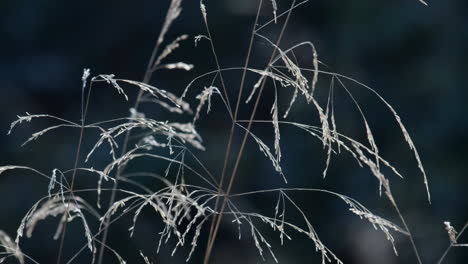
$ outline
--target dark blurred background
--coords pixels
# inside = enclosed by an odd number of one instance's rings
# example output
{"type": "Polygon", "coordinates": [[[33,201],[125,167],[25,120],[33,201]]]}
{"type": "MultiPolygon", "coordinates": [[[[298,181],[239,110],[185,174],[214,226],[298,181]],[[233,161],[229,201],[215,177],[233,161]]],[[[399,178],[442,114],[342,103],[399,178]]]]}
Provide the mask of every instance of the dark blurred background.
{"type": "MultiPolygon", "coordinates": [[[[442,222],[449,221],[459,230],[468,219],[467,179],[465,173],[467,166],[468,128],[465,81],[468,69],[466,48],[468,44],[468,1],[432,1],[427,8],[415,0],[376,1],[372,0],[340,1],[314,0],[294,10],[281,46],[285,48],[302,41],[313,41],[320,59],[332,71],[350,76],[374,88],[397,110],[417,146],[428,175],[432,194],[432,204],[428,204],[422,178],[415,160],[391,114],[371,93],[355,85],[349,87],[360,103],[374,132],[381,154],[396,166],[405,176],[404,180],[389,175],[395,196],[412,231],[424,263],[435,263],[450,243],[442,222]]],[[[121,78],[141,80],[170,1],[98,1],[0,0],[0,147],[0,165],[27,165],[49,173],[55,168],[71,168],[78,137],[78,130],[58,130],[24,147],[19,147],[31,134],[54,123],[47,120],[37,120],[15,129],[13,135],[6,135],[10,124],[19,113],[48,113],[75,121],[79,121],[82,68],[91,68],[92,74],[112,73],[121,78]]],[[[325,162],[325,152],[317,140],[298,130],[285,127],[282,131],[283,167],[289,180],[288,187],[324,188],[354,197],[376,213],[401,224],[386,198],[379,196],[377,182],[368,170],[359,168],[349,155],[333,156],[326,180],[321,175],[325,162]]],[[[383,234],[350,212],[341,200],[323,194],[297,193],[291,195],[304,210],[324,243],[346,263],[417,263],[406,237],[395,234],[398,258],[383,234]]],[[[243,66],[258,1],[244,0],[206,1],[209,22],[221,67],[243,66]]],[[[206,33],[197,1],[185,0],[181,16],[165,38],[167,42],[184,33],[192,36],[171,57],[170,61],[184,61],[196,65],[192,72],[161,71],[155,74],[152,85],[180,94],[187,83],[197,75],[216,68],[207,40],[194,47],[193,36],[206,33]]],[[[182,248],[171,258],[172,243],[163,247],[160,254],[155,253],[161,228],[157,218],[149,211],[141,218],[134,238],[128,239],[129,219],[112,226],[109,243],[131,263],[144,263],[137,253],[140,249],[155,263],[183,263],[189,248],[182,248]]],[[[22,218],[35,201],[47,193],[47,180],[23,171],[3,173],[0,178],[0,228],[13,237],[22,218]]],[[[237,227],[226,217],[214,250],[213,263],[275,263],[265,251],[266,261],[262,261],[247,230],[241,241],[237,240],[237,227]]],[[[254,143],[250,140],[234,190],[238,192],[286,186],[254,143]]],[[[220,172],[229,124],[218,100],[214,99],[214,113],[204,117],[198,124],[208,150],[198,155],[214,172],[220,172]]],[[[262,230],[271,243],[280,263],[321,263],[312,242],[297,234],[280,247],[279,238],[265,225],[262,230]]],[[[90,107],[89,122],[127,115],[136,94],[132,91],[128,104],[108,87],[102,85],[94,90],[90,107]]],[[[22,239],[22,249],[41,263],[55,262],[58,245],[52,238],[56,222],[47,221],[39,224],[31,239],[22,239]]],[[[335,107],[338,129],[362,140],[366,138],[362,121],[343,89],[336,89],[335,107]]],[[[273,214],[277,196],[259,195],[236,200],[245,211],[273,214]]],[[[74,223],[68,231],[65,255],[69,256],[85,242],[80,225],[74,223]]],[[[265,41],[257,39],[253,50],[252,67],[263,68],[272,49],[265,41]]],[[[303,102],[298,102],[291,114],[292,119],[318,125],[317,115],[303,102]]],[[[466,263],[468,255],[464,248],[453,248],[443,263],[466,263]]],[[[253,131],[273,147],[273,130],[271,125],[257,125],[253,131]]],[[[233,99],[239,84],[240,72],[231,72],[225,76],[233,99]]],[[[318,100],[324,104],[330,79],[323,76],[317,89],[318,100]]],[[[275,40],[284,19],[280,19],[261,33],[275,40]]],[[[258,116],[268,118],[272,94],[267,92],[258,116]]],[[[203,234],[192,263],[201,263],[207,236],[203,234]]],[[[260,24],[272,18],[271,1],[265,1],[260,24]]],[[[107,157],[105,152],[98,154],[92,165],[101,169],[107,157]]],[[[95,184],[96,179],[84,176],[77,181],[78,187],[95,184]]],[[[206,79],[196,85],[189,95],[193,98],[210,81],[206,79]]],[[[300,62],[310,65],[310,52],[296,53],[300,62]]],[[[164,112],[146,107],[155,119],[164,120],[164,112]]],[[[279,0],[279,13],[290,5],[290,0],[279,0]]],[[[249,76],[246,90],[250,90],[256,79],[249,76]]],[[[74,263],[88,263],[89,257],[85,255],[74,263]]],[[[97,136],[90,133],[87,137],[87,147],[97,136]]],[[[117,263],[112,256],[106,256],[106,263],[117,263]]],[[[291,95],[284,92],[284,101],[286,105],[291,95]]],[[[249,107],[240,115],[247,120],[249,107]]],[[[466,233],[459,242],[468,242],[466,233]]]]}

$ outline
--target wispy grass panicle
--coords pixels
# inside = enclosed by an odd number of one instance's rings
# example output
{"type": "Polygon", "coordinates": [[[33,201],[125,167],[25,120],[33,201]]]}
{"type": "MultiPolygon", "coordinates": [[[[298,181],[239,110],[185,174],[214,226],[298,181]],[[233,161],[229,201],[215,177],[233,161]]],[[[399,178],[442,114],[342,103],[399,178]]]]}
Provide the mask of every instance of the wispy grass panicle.
{"type": "MultiPolygon", "coordinates": [[[[113,74],[99,74],[92,77],[90,69],[84,69],[81,80],[82,96],[81,121],[75,122],[49,114],[24,114],[11,123],[8,135],[19,125],[40,118],[46,118],[58,123],[32,134],[23,145],[59,128],[80,129],[80,135],[73,166],[67,169],[54,165],[50,175],[26,166],[0,165],[0,174],[20,170],[32,172],[45,178],[44,195],[26,213],[18,227],[15,242],[0,230],[0,246],[4,249],[0,259],[14,257],[22,264],[27,259],[34,260],[19,250],[20,240],[31,237],[40,222],[54,217],[58,218],[57,230],[51,238],[62,240],[57,263],[62,263],[61,253],[64,246],[67,224],[75,219],[79,220],[84,231],[83,245],[66,263],[72,263],[85,251],[91,252],[90,263],[102,264],[108,261],[104,252],[110,252],[119,263],[124,264],[127,256],[113,249],[107,235],[115,222],[128,217],[128,239],[138,239],[141,221],[151,213],[163,225],[154,244],[155,255],[167,247],[171,255],[183,254],[186,261],[201,262],[195,251],[205,250],[203,264],[209,264],[223,218],[229,220],[237,231],[235,237],[257,250],[260,257],[278,262],[282,260],[281,250],[276,247],[275,239],[283,247],[298,234],[305,236],[323,263],[344,263],[333,250],[334,245],[326,246],[323,231],[314,226],[315,216],[323,212],[308,213],[305,206],[294,199],[293,193],[330,195],[345,202],[347,214],[359,217],[382,233],[397,254],[397,233],[410,240],[418,262],[422,263],[413,236],[390,187],[394,176],[404,178],[396,165],[386,160],[379,148],[378,136],[366,116],[361,103],[348,86],[352,84],[370,91],[391,113],[416,160],[416,164],[423,175],[427,196],[430,202],[429,184],[421,159],[413,141],[396,111],[377,91],[350,77],[329,71],[312,42],[306,41],[287,47],[281,42],[294,10],[310,0],[291,1],[289,8],[282,12],[277,1],[260,1],[258,7],[244,66],[224,68],[214,43],[216,36],[210,29],[208,8],[203,1],[199,2],[199,14],[205,28],[194,38],[196,46],[199,41],[209,41],[209,50],[196,49],[214,60],[213,70],[195,76],[185,87],[180,96],[171,85],[153,80],[153,73],[160,70],[179,70],[184,74],[194,68],[193,64],[182,61],[170,61],[171,56],[190,36],[182,34],[164,46],[166,37],[172,25],[181,16],[182,0],[171,0],[142,81],[118,78],[113,74]],[[248,155],[264,154],[267,163],[281,176],[278,185],[288,184],[289,168],[297,165],[309,172],[309,164],[289,164],[287,150],[294,149],[289,143],[286,126],[320,142],[325,158],[323,171],[309,175],[325,178],[334,159],[346,154],[359,166],[367,169],[376,180],[380,195],[389,200],[398,219],[395,223],[370,211],[361,203],[349,196],[320,188],[279,188],[235,193],[238,177],[258,177],[254,171],[247,169],[240,173],[246,145],[258,146],[258,150],[248,155]],[[99,82],[111,92],[117,92],[127,102],[136,92],[136,99],[125,116],[89,123],[86,118],[92,92],[91,86],[99,82]],[[341,120],[336,118],[335,99],[337,90],[341,90],[353,102],[353,110],[359,114],[364,136],[362,141],[345,134],[341,120]],[[266,208],[267,213],[245,209],[244,202],[249,196],[276,195],[271,207],[266,208]],[[219,134],[228,136],[227,145],[212,145],[213,137],[204,137],[206,123],[222,128],[221,121],[231,126],[231,130],[219,134]],[[256,41],[266,43],[273,49],[269,60],[253,63],[256,41]],[[211,165],[200,152],[218,148],[225,153],[222,166],[211,165]],[[261,31],[273,23],[283,23],[274,41],[261,31]],[[259,18],[265,3],[273,8],[272,18],[261,24],[259,18]],[[238,73],[241,81],[238,90],[222,76],[238,73]],[[208,115],[213,112],[228,112],[229,118],[212,121],[208,115]],[[85,187],[74,183],[90,175],[94,187],[85,187]],[[296,113],[304,111],[307,119],[299,122],[296,113]],[[297,56],[299,49],[307,49],[303,59],[297,56]],[[146,111],[142,104],[162,110],[158,111],[146,111]],[[268,128],[268,133],[256,132],[262,125],[268,128]],[[94,137],[84,138],[84,132],[94,133],[94,137]],[[266,120],[260,119],[258,112],[266,113],[266,120]],[[236,102],[229,96],[237,92],[236,102]],[[236,134],[241,132],[240,145],[236,134]],[[103,149],[109,152],[101,156],[103,149]],[[265,65],[258,68],[250,65],[265,65]]],[[[445,222],[451,246],[466,246],[457,242],[458,236],[465,230],[466,226],[458,234],[449,222],[445,222]]],[[[153,262],[140,248],[135,255],[146,264],[153,262]]]]}
{"type": "Polygon", "coordinates": [[[4,231],[0,230],[0,263],[3,263],[7,258],[14,257],[20,264],[24,264],[25,262],[25,257],[24,255],[17,244],[13,242],[13,241],[4,231]]]}

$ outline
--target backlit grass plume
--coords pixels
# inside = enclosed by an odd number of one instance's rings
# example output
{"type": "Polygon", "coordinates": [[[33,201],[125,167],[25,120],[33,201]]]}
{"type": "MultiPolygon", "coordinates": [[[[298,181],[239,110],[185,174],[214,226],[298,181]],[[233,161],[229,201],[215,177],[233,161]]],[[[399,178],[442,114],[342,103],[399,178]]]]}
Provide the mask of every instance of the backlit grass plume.
{"type": "MultiPolygon", "coordinates": [[[[415,164],[419,167],[429,203],[431,198],[426,173],[414,143],[397,112],[377,91],[354,79],[331,71],[322,61],[313,43],[306,41],[290,46],[283,46],[282,39],[295,9],[309,1],[292,0],[286,9],[282,10],[276,0],[259,2],[244,66],[223,68],[217,55],[215,38],[210,30],[210,6],[200,2],[200,18],[206,28],[194,38],[197,52],[201,52],[201,43],[207,43],[210,49],[205,54],[213,59],[212,70],[196,76],[185,86],[182,95],[158,87],[152,73],[160,70],[191,71],[194,67],[190,62],[171,61],[171,55],[183,46],[190,36],[184,34],[169,41],[167,33],[182,11],[182,0],[172,0],[142,80],[134,81],[110,74],[95,74],[89,69],[83,70],[81,98],[82,102],[81,117],[78,122],[48,114],[31,114],[27,112],[12,123],[8,135],[18,126],[37,119],[52,119],[56,124],[33,133],[23,144],[32,143],[48,133],[59,133],[63,129],[76,129],[80,131],[73,168],[56,168],[49,173],[24,166],[3,165],[0,169],[0,173],[19,173],[23,170],[32,172],[44,178],[47,185],[42,198],[34,203],[19,225],[15,242],[0,230],[0,244],[3,250],[0,260],[12,257],[20,263],[30,260],[37,263],[32,256],[25,257],[19,246],[24,237],[31,238],[40,222],[55,218],[58,223],[52,238],[60,241],[57,263],[73,263],[85,251],[91,252],[90,263],[135,263],[113,249],[108,234],[110,226],[121,219],[130,219],[127,239],[132,240],[143,213],[150,211],[163,228],[156,243],[155,251],[159,252],[161,247],[171,247],[172,254],[185,254],[186,261],[192,261],[195,250],[205,251],[203,263],[209,263],[223,219],[233,223],[237,229],[239,240],[245,240],[257,249],[261,258],[270,258],[277,262],[281,249],[273,246],[272,240],[292,240],[294,233],[309,238],[310,245],[325,263],[343,263],[330,245],[325,244],[301,205],[293,199],[292,193],[321,194],[340,199],[352,213],[382,233],[382,239],[387,239],[398,255],[394,235],[399,234],[410,240],[417,259],[422,263],[410,229],[401,213],[391,188],[393,175],[403,178],[397,167],[381,156],[375,134],[360,104],[348,86],[359,87],[372,93],[375,99],[387,108],[409,149],[413,151],[415,164]],[[329,190],[308,187],[296,188],[288,186],[288,173],[283,169],[285,153],[281,150],[287,137],[281,132],[284,127],[293,128],[320,142],[325,152],[324,170],[314,175],[325,178],[332,158],[348,155],[360,166],[370,171],[376,180],[374,188],[389,201],[399,219],[393,222],[373,213],[355,199],[329,190]],[[256,145],[258,151],[255,155],[264,156],[276,172],[282,188],[235,193],[232,188],[239,177],[248,177],[239,173],[246,144],[256,145]],[[202,120],[214,112],[226,112],[228,126],[226,146],[220,146],[225,152],[221,171],[216,171],[196,153],[208,150],[210,139],[201,134],[202,120]],[[98,83],[107,87],[109,93],[119,93],[123,102],[131,101],[128,116],[88,123],[90,99],[93,95],[93,86],[98,83]],[[360,141],[340,131],[340,124],[335,118],[335,90],[341,90],[350,98],[360,118],[365,139],[360,141]],[[76,253],[69,259],[63,258],[62,250],[66,246],[67,224],[79,221],[84,238],[82,247],[74,249],[76,253]],[[268,214],[246,210],[239,201],[251,196],[273,195],[278,198],[273,200],[268,214]],[[267,44],[272,51],[263,68],[252,68],[252,46],[257,40],[267,44]],[[301,123],[292,118],[295,109],[301,111],[307,110],[309,115],[317,117],[317,123],[301,123]],[[303,66],[295,56],[295,51],[306,48],[311,67],[303,66]],[[144,170],[134,166],[139,160],[165,167],[158,171],[144,170]],[[277,24],[282,28],[276,37],[267,37],[262,31],[271,24],[277,24]],[[94,188],[80,189],[76,183],[83,177],[88,177],[97,183],[94,188]],[[270,130],[274,140],[269,140],[254,132],[253,126],[270,130]],[[146,113],[140,108],[144,104],[163,110],[156,116],[146,113]],[[239,86],[228,83],[223,76],[237,74],[241,80],[239,86]],[[264,23],[259,23],[259,16],[266,7],[273,17],[264,23]],[[258,109],[267,109],[268,119],[257,119],[258,109]],[[108,162],[94,160],[96,155],[104,151],[108,162]],[[266,228],[278,235],[272,238],[265,233],[266,228]],[[318,91],[325,91],[326,99],[319,98],[318,91]],[[96,194],[96,200],[88,201],[89,194],[96,194]],[[306,108],[297,107],[298,103],[307,104],[306,108]],[[240,143],[234,140],[234,135],[241,137],[240,143]],[[90,149],[83,148],[85,142],[91,145],[90,149]],[[95,133],[96,137],[88,138],[89,133],[95,133]],[[319,80],[328,83],[321,86],[319,80]],[[230,97],[236,91],[237,97],[230,97]],[[105,204],[100,197],[105,196],[105,204]]],[[[446,228],[453,246],[458,246],[455,229],[446,221],[446,228]]],[[[138,252],[145,263],[152,263],[143,252],[138,252]]]]}

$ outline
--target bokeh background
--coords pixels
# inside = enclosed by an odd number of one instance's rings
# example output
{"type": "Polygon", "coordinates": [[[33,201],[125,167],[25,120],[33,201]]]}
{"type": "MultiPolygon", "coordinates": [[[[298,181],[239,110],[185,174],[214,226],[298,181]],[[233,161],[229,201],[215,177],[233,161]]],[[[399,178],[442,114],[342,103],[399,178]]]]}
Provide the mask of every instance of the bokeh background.
{"type": "MultiPolygon", "coordinates": [[[[429,2],[428,8],[415,0],[377,1],[373,0],[339,1],[313,0],[294,10],[281,47],[304,41],[313,41],[320,59],[332,71],[350,76],[371,86],[395,107],[413,138],[428,174],[433,202],[428,205],[422,179],[415,161],[390,113],[368,92],[356,86],[350,88],[363,107],[372,128],[382,155],[397,166],[405,176],[404,180],[391,176],[394,193],[413,233],[424,263],[435,263],[449,244],[443,221],[449,221],[459,230],[468,219],[467,165],[468,129],[465,78],[468,68],[467,46],[468,2],[460,0],[429,2]]],[[[79,132],[74,130],[58,130],[24,147],[19,146],[32,133],[53,124],[44,119],[20,126],[10,137],[6,135],[11,121],[22,113],[49,113],[72,120],[79,121],[82,68],[90,68],[93,74],[112,73],[121,78],[140,80],[163,21],[169,1],[100,1],[2,0],[0,4],[0,165],[14,164],[31,166],[45,172],[72,167],[79,132]]],[[[283,168],[289,180],[288,187],[324,188],[354,197],[376,213],[398,223],[397,216],[384,197],[379,197],[377,182],[368,170],[359,168],[348,155],[333,157],[327,178],[322,180],[321,172],[325,163],[325,153],[318,141],[297,130],[285,128],[282,132],[283,168]]],[[[292,195],[307,214],[322,240],[346,263],[417,263],[406,237],[395,234],[398,258],[383,234],[348,211],[342,201],[324,194],[299,193],[292,195]]],[[[258,2],[249,0],[205,0],[213,38],[222,67],[242,66],[258,2]]],[[[175,22],[165,40],[171,40],[184,33],[191,36],[170,60],[194,63],[195,69],[190,72],[161,71],[155,74],[152,84],[178,94],[193,77],[216,68],[207,41],[194,48],[192,36],[206,33],[197,1],[185,0],[180,18],[175,22]]],[[[160,254],[156,254],[157,234],[162,228],[156,217],[148,211],[141,219],[134,238],[127,239],[130,221],[122,221],[111,228],[110,243],[131,263],[144,263],[137,253],[140,249],[155,263],[183,263],[189,249],[183,248],[171,258],[172,244],[163,247],[160,254]]],[[[0,176],[0,228],[13,237],[23,216],[36,200],[47,193],[47,181],[29,173],[9,172],[0,176]]],[[[249,141],[234,192],[286,186],[254,143],[249,141]]],[[[223,224],[213,257],[213,263],[274,263],[269,255],[264,262],[256,251],[253,240],[245,233],[241,241],[237,240],[237,227],[227,219],[223,224]]],[[[220,171],[229,125],[219,100],[214,103],[214,112],[197,123],[209,149],[199,156],[214,171],[220,171]]],[[[270,239],[280,263],[319,263],[321,257],[315,251],[312,242],[298,235],[280,247],[278,236],[265,227],[261,229],[270,239]]],[[[22,249],[41,263],[55,262],[58,243],[52,240],[56,222],[47,221],[39,225],[32,238],[23,240],[22,249]]],[[[102,120],[127,115],[130,103],[126,102],[111,89],[103,85],[93,92],[89,120],[102,120]]],[[[337,89],[335,103],[338,129],[363,140],[365,131],[360,117],[343,90],[337,89]]],[[[236,201],[246,211],[257,211],[274,214],[276,195],[260,195],[236,201]]],[[[263,67],[272,49],[266,42],[257,39],[253,50],[252,67],[263,67]]],[[[81,227],[77,224],[69,228],[65,256],[69,256],[84,243],[81,227]]],[[[292,114],[294,119],[318,125],[317,115],[303,102],[299,102],[292,114]]],[[[456,248],[450,251],[444,263],[466,263],[468,256],[466,249],[456,248]]],[[[272,146],[273,130],[271,125],[255,126],[254,131],[272,146]]],[[[238,88],[240,71],[225,76],[233,99],[238,88]]],[[[258,116],[267,118],[271,105],[271,93],[267,92],[258,116]]],[[[283,19],[260,33],[276,40],[283,19]]],[[[330,80],[324,77],[320,80],[317,97],[324,102],[330,80]]],[[[201,263],[206,238],[203,234],[192,263],[201,263]]],[[[272,18],[270,1],[265,1],[260,24],[272,18]]],[[[96,183],[94,178],[83,175],[77,182],[79,188],[96,183]]],[[[149,107],[144,108],[157,119],[165,120],[165,112],[149,107]]],[[[310,66],[310,52],[296,53],[300,62],[310,66]]],[[[94,160],[94,167],[103,166],[107,156],[103,151],[94,160]]],[[[164,170],[164,165],[139,163],[144,168],[164,170]]],[[[285,11],[291,0],[279,0],[278,9],[285,11]]],[[[86,138],[88,147],[97,136],[90,133],[86,138]]],[[[85,254],[77,263],[88,263],[90,257],[85,254]]],[[[209,84],[206,79],[194,89],[200,89],[209,84]]],[[[249,76],[248,90],[256,80],[249,76]]],[[[248,117],[248,105],[240,115],[248,117]]],[[[110,255],[105,263],[117,263],[110,255]]],[[[459,242],[468,242],[466,233],[459,242]]],[[[130,92],[132,102],[136,93],[130,92]]],[[[284,93],[286,104],[290,98],[284,93]]]]}

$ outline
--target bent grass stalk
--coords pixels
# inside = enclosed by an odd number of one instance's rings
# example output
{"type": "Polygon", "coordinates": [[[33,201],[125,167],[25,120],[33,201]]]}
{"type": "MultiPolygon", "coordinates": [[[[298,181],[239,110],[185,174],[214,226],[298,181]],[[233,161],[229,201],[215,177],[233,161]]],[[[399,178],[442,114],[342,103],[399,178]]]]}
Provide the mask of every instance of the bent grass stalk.
{"type": "MultiPolygon", "coordinates": [[[[217,191],[217,195],[214,207],[215,212],[218,208],[220,198],[223,193],[223,188],[228,162],[230,156],[233,137],[234,135],[235,123],[237,119],[239,110],[240,103],[244,86],[247,70],[250,61],[250,57],[254,40],[255,34],[254,36],[255,29],[257,25],[260,13],[263,2],[263,0],[260,0],[258,5],[257,12],[253,26],[252,32],[250,38],[247,54],[245,61],[244,68],[242,71],[242,75],[234,114],[232,122],[225,154],[221,176],[219,186],[217,191]]],[[[211,241],[212,239],[216,221],[216,214],[213,214],[209,233],[205,255],[209,256],[211,250],[209,246],[212,242],[211,241]]]]}
{"type": "MultiPolygon", "coordinates": [[[[226,191],[226,195],[223,200],[220,211],[219,216],[217,217],[213,232],[210,236],[206,254],[205,253],[204,263],[207,264],[209,260],[211,253],[217,234],[222,217],[223,213],[225,209],[227,199],[230,192],[236,176],[240,160],[242,156],[246,141],[258,106],[263,90],[265,83],[265,79],[263,79],[251,116],[247,129],[246,133],[245,133],[240,147],[230,179],[226,191]]],[[[277,47],[281,41],[284,32],[287,25],[294,6],[296,0],[293,0],[292,6],[289,10],[286,20],[283,25],[279,36],[277,40],[277,47]]],[[[275,48],[269,60],[267,68],[269,67],[273,60],[276,54],[276,50],[275,48]]],[[[255,28],[252,33],[254,35],[255,28]]],[[[260,5],[258,9],[262,8],[260,5]]],[[[238,100],[238,102],[240,98],[240,94],[238,100]]],[[[256,25],[254,23],[254,28],[256,25]]]]}
{"type": "MultiPolygon", "coordinates": [[[[172,23],[179,15],[181,11],[181,0],[171,0],[171,1],[163,26],[159,35],[151,56],[148,62],[145,73],[143,79],[143,83],[147,84],[151,81],[154,71],[161,62],[163,58],[167,56],[168,54],[163,53],[162,56],[156,59],[160,46],[164,40],[165,35],[169,29],[172,23]]],[[[114,183],[111,194],[111,197],[109,201],[109,208],[115,201],[115,197],[118,186],[120,176],[124,170],[124,167],[120,167],[116,175],[116,180],[114,183]]],[[[104,251],[104,245],[106,244],[108,233],[108,228],[104,229],[101,247],[99,253],[98,264],[102,264],[104,251]]],[[[125,136],[121,155],[124,155],[127,150],[129,137],[130,137],[131,130],[128,130],[125,134],[125,136]]],[[[135,101],[133,108],[137,111],[142,97],[145,90],[140,90],[135,101]]],[[[110,219],[106,219],[105,226],[109,224],[110,219]]]]}

